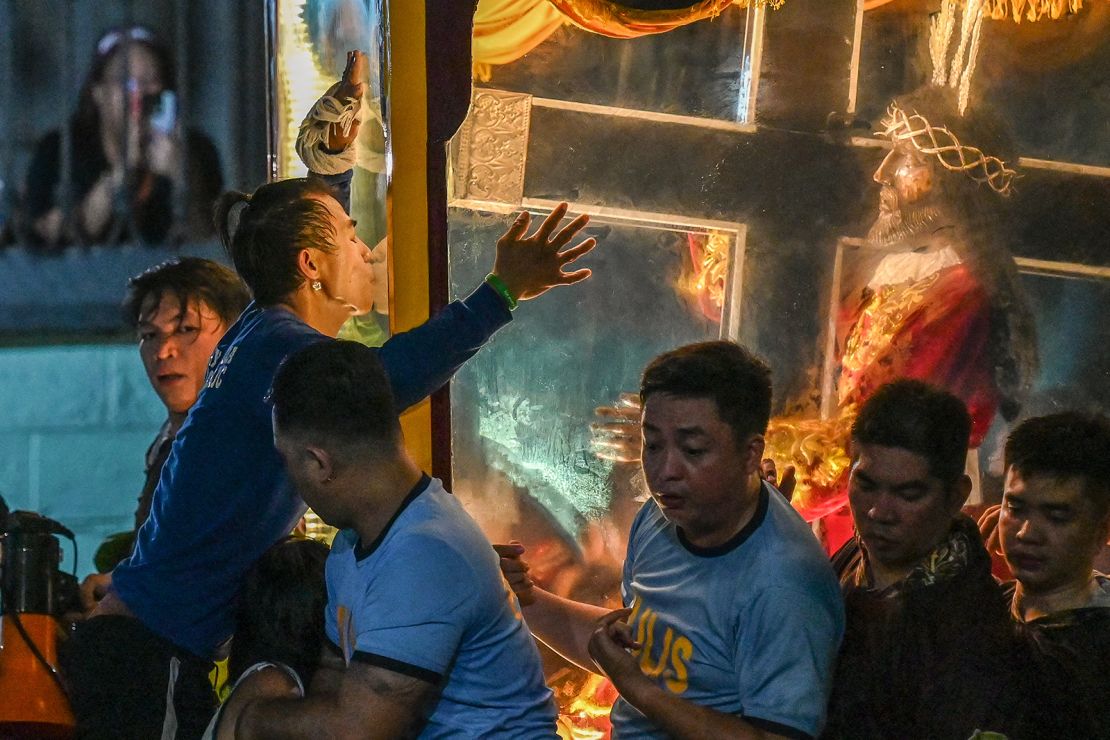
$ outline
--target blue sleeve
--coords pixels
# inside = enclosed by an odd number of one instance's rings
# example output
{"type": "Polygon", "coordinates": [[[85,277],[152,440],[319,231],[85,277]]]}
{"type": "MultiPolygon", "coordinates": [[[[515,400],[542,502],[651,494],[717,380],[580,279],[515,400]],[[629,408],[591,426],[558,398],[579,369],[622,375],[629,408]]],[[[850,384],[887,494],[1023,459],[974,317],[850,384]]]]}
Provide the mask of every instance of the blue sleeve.
{"type": "Polygon", "coordinates": [[[484,283],[465,299],[452,302],[436,315],[418,327],[390,338],[379,350],[379,356],[389,377],[399,410],[403,410],[417,403],[444,385],[460,367],[484,345],[496,331],[511,320],[511,315],[499,293],[484,283]]]}
{"type": "Polygon", "coordinates": [[[379,569],[374,575],[372,588],[368,588],[355,617],[354,659],[436,682],[448,673],[471,620],[471,606],[479,586],[473,579],[473,569],[449,545],[433,538],[419,537],[399,549],[391,566],[379,569]]]}
{"type": "Polygon", "coordinates": [[[770,588],[758,597],[741,623],[742,627],[737,639],[736,663],[743,717],[757,727],[790,737],[817,737],[823,725],[835,661],[843,629],[842,611],[839,604],[827,603],[827,594],[784,588],[770,588]]]}
{"type": "Polygon", "coordinates": [[[350,214],[351,206],[351,186],[354,174],[354,168],[335,175],[322,175],[318,173],[310,173],[312,177],[315,177],[325,182],[334,192],[334,196],[339,202],[347,213],[350,214]]]}

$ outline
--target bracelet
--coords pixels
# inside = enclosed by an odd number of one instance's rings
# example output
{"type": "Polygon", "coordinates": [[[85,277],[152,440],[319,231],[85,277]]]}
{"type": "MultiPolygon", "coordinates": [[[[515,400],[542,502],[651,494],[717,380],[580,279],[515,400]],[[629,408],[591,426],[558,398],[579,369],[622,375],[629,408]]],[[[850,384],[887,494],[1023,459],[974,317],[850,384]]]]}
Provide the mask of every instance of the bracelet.
{"type": "Polygon", "coordinates": [[[517,308],[518,302],[512,295],[507,286],[501,278],[493,273],[491,273],[486,276],[485,280],[504,301],[509,311],[513,311],[517,308]]]}

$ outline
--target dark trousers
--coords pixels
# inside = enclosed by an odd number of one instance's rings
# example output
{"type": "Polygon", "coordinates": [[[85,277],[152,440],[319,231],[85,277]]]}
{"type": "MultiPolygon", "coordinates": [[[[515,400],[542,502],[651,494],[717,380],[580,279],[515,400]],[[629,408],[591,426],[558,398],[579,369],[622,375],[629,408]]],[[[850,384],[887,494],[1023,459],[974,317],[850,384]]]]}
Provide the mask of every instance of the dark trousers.
{"type": "Polygon", "coordinates": [[[217,699],[207,676],[214,664],[178,647],[151,631],[137,619],[121,616],[99,616],[79,625],[75,633],[62,647],[60,658],[77,724],[76,738],[86,740],[115,739],[156,740],[162,739],[189,740],[200,738],[217,706],[217,699]]]}

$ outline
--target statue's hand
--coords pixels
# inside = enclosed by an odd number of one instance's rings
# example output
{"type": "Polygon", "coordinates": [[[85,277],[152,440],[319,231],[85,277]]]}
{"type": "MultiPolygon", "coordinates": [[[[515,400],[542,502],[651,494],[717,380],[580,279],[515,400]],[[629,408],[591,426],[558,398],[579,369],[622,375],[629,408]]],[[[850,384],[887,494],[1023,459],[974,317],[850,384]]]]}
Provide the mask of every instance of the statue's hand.
{"type": "Polygon", "coordinates": [[[598,420],[590,425],[591,435],[591,445],[596,456],[602,459],[625,463],[639,463],[641,458],[641,404],[638,395],[631,393],[622,393],[616,403],[612,406],[598,407],[595,411],[598,420]]]}

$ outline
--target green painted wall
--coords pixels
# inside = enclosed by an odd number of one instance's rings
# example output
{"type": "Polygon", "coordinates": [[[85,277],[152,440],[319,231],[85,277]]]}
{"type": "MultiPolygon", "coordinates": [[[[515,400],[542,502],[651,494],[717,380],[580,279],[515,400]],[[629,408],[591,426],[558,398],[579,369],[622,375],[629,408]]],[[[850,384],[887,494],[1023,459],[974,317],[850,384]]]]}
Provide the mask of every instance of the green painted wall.
{"type": "MultiPolygon", "coordinates": [[[[148,384],[135,345],[125,344],[0,348],[0,491],[12,509],[33,510],[63,523],[78,535],[78,577],[93,571],[92,557],[103,536],[131,527],[135,503],[143,483],[143,455],[165,417],[165,410],[148,384]]],[[[63,570],[73,570],[72,546],[63,541],[63,570]]]]}

